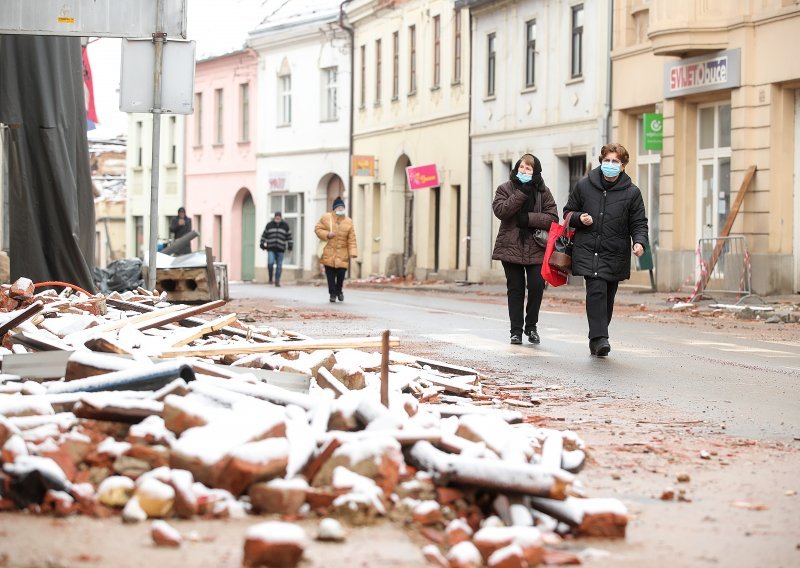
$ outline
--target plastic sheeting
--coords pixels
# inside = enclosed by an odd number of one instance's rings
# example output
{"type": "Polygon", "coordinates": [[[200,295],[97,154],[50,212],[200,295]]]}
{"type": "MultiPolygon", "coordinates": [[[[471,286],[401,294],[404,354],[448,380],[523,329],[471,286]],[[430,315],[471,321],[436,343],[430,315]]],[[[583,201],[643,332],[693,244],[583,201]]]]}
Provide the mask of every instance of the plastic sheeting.
{"type": "Polygon", "coordinates": [[[95,219],[86,129],[80,37],[0,35],[0,121],[11,126],[8,138],[10,259],[12,280],[24,276],[36,282],[53,280],[70,282],[86,289],[94,289],[92,274],[93,264],[95,219]]]}

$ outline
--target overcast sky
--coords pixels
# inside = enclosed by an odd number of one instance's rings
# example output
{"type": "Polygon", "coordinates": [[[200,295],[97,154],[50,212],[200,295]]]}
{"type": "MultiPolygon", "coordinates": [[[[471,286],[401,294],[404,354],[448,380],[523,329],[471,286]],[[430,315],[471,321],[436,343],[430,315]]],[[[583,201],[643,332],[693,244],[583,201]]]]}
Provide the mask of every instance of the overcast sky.
{"type": "MultiPolygon", "coordinates": [[[[198,59],[231,51],[242,47],[247,37],[247,32],[256,27],[266,15],[287,3],[291,4],[296,0],[233,0],[187,0],[187,39],[196,41],[196,54],[198,59]]],[[[92,69],[96,111],[100,123],[97,129],[88,133],[90,138],[110,138],[127,131],[128,114],[119,112],[119,86],[121,55],[121,40],[112,38],[94,38],[88,49],[90,64],[92,69]]]]}

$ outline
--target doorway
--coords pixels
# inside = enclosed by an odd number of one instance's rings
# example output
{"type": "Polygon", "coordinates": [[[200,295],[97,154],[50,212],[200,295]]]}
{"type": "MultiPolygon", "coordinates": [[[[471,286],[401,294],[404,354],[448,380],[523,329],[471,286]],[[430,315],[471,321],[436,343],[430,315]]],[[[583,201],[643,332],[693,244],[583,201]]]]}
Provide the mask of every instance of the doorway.
{"type": "Polygon", "coordinates": [[[731,195],[730,180],[731,158],[731,104],[727,103],[698,107],[698,139],[697,204],[698,209],[697,222],[697,238],[714,238],[718,236],[726,221],[730,208],[731,195]]]}
{"type": "Polygon", "coordinates": [[[255,266],[255,239],[256,233],[255,220],[256,212],[254,202],[249,193],[244,199],[242,206],[241,239],[241,279],[245,281],[250,281],[254,280],[255,266]]]}
{"type": "Polygon", "coordinates": [[[440,187],[435,187],[431,189],[431,197],[433,201],[432,214],[433,218],[432,220],[434,229],[433,242],[433,269],[434,273],[438,273],[440,264],[441,224],[441,191],[440,187]]]}
{"type": "Polygon", "coordinates": [[[800,89],[795,91],[794,150],[795,150],[794,163],[794,217],[793,222],[794,230],[793,247],[794,269],[794,292],[800,292],[800,89]]]}

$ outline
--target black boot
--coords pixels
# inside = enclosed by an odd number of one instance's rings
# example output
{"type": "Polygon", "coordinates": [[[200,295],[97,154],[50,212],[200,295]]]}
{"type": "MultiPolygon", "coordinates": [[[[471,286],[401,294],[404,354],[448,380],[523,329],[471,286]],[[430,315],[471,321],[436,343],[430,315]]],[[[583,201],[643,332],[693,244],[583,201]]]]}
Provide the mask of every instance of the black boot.
{"type": "Polygon", "coordinates": [[[539,344],[540,342],[540,337],[537,331],[537,329],[535,326],[525,334],[528,336],[528,341],[533,344],[539,344]]]}
{"type": "Polygon", "coordinates": [[[336,296],[334,295],[330,295],[329,298],[329,302],[334,303],[336,302],[336,296]]]}
{"type": "Polygon", "coordinates": [[[599,357],[604,357],[608,355],[611,349],[609,344],[608,338],[604,337],[599,337],[590,340],[589,345],[591,354],[599,357]]]}

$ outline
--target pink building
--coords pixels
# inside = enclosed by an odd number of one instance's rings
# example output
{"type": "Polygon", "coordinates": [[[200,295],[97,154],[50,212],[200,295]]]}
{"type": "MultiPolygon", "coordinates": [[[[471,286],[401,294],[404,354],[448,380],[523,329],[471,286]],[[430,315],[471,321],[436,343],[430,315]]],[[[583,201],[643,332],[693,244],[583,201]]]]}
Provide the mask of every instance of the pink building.
{"type": "Polygon", "coordinates": [[[252,50],[246,49],[196,62],[194,115],[187,117],[185,142],[186,152],[185,172],[186,210],[193,222],[193,228],[200,234],[199,246],[211,246],[216,260],[227,263],[230,280],[254,280],[255,255],[259,252],[257,245],[261,229],[256,226],[256,147],[257,56],[252,50]]]}

